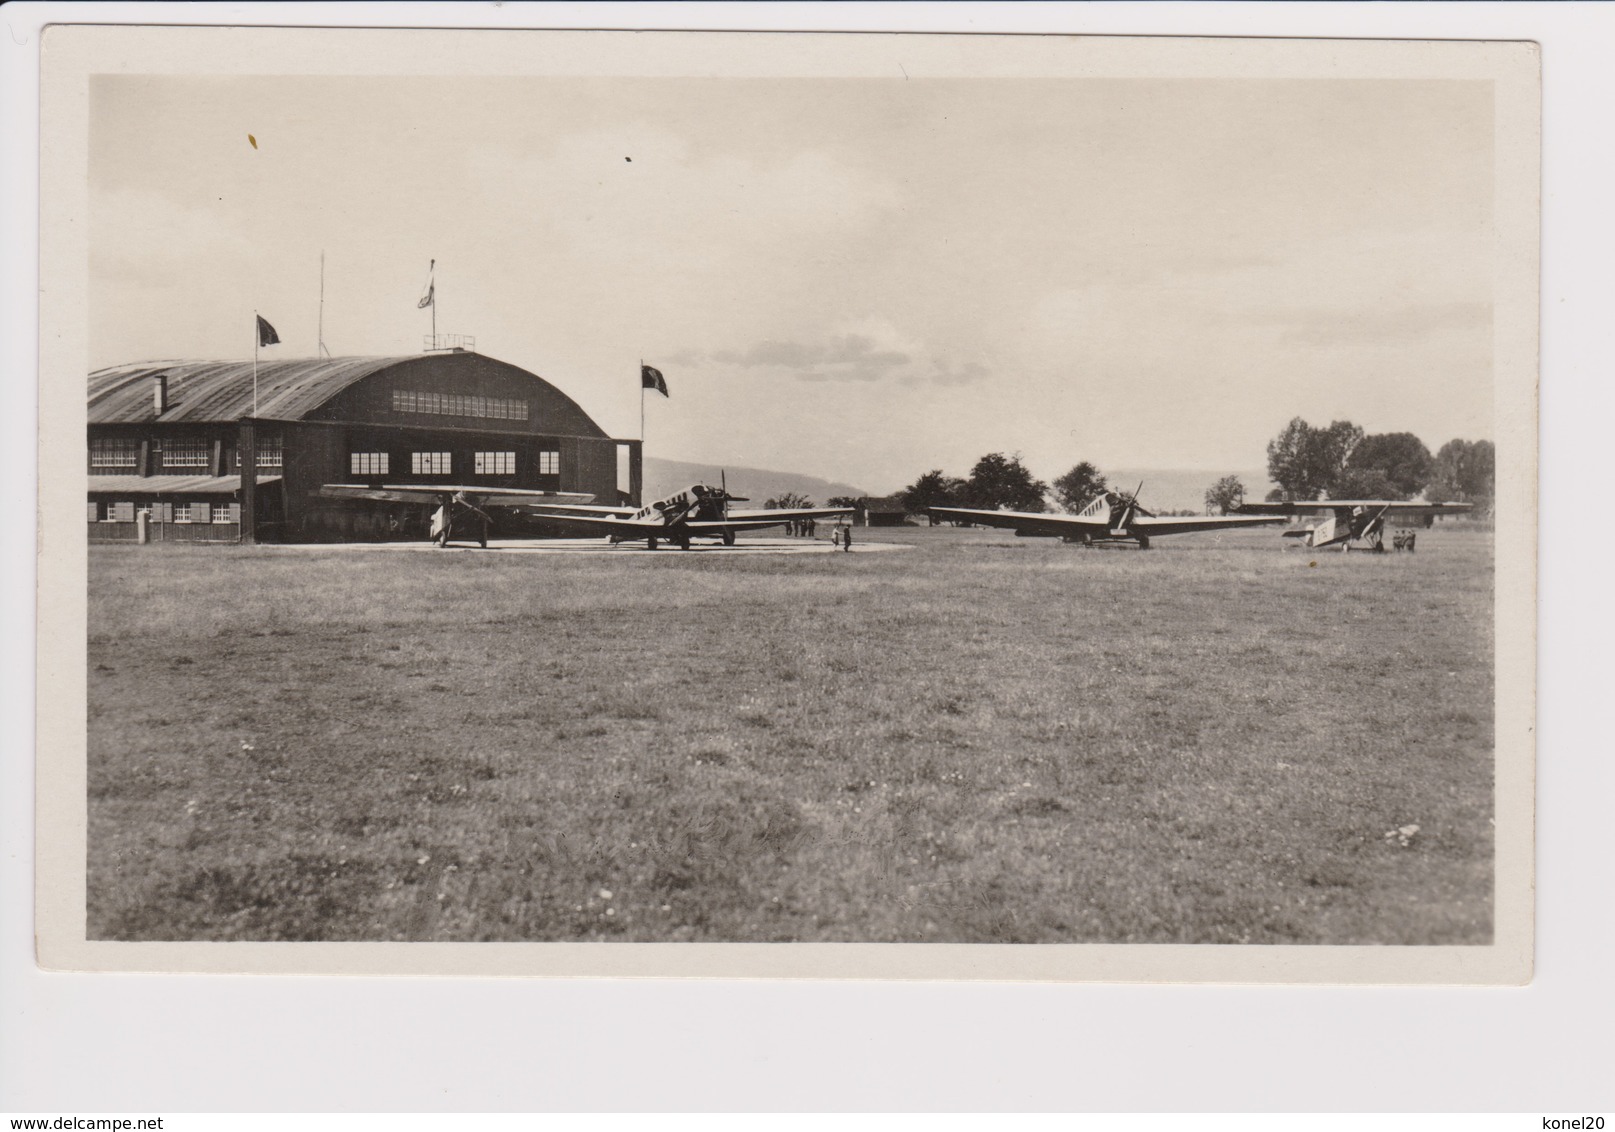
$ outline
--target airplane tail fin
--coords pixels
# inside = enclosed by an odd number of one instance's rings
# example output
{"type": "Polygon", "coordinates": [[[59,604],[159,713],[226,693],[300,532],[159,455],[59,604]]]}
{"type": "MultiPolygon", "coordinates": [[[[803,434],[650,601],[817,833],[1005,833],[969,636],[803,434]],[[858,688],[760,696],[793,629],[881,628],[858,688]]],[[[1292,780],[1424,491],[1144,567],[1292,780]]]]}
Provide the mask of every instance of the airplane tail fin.
{"type": "Polygon", "coordinates": [[[1336,518],[1331,516],[1312,528],[1307,545],[1313,547],[1325,546],[1336,540],[1336,518]]]}
{"type": "Polygon", "coordinates": [[[1111,505],[1112,492],[1106,491],[1100,493],[1079,512],[1079,517],[1092,519],[1108,517],[1111,505]]]}

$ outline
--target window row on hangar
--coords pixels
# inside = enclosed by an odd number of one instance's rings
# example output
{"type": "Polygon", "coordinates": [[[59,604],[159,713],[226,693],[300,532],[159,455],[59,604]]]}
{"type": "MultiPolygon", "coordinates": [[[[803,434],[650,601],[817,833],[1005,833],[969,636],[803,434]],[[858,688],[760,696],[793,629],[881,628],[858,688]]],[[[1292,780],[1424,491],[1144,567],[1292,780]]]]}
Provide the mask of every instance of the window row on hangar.
{"type": "Polygon", "coordinates": [[[237,524],[241,541],[343,538],[374,529],[414,528],[416,516],[360,501],[324,497],[319,488],[333,483],[489,485],[589,493],[600,503],[640,505],[642,442],[609,437],[571,398],[534,373],[469,351],[455,350],[408,357],[298,359],[266,362],[138,363],[89,374],[88,453],[89,492],[96,538],[119,538],[110,528],[135,522],[207,526],[211,542],[234,536],[223,528],[237,524]]]}
{"type": "MultiPolygon", "coordinates": [[[[374,438],[348,454],[348,474],[364,479],[407,473],[412,477],[513,477],[530,470],[536,477],[559,477],[561,465],[560,441],[553,439],[535,448],[443,449],[426,451],[407,448],[385,448],[374,438]]],[[[192,475],[206,469],[212,475],[227,475],[241,471],[240,452],[233,438],[199,436],[159,437],[150,440],[128,437],[92,437],[89,443],[89,474],[154,476],[169,473],[192,475]]],[[[272,434],[255,441],[256,465],[259,470],[284,468],[284,447],[280,434],[272,434]]]]}

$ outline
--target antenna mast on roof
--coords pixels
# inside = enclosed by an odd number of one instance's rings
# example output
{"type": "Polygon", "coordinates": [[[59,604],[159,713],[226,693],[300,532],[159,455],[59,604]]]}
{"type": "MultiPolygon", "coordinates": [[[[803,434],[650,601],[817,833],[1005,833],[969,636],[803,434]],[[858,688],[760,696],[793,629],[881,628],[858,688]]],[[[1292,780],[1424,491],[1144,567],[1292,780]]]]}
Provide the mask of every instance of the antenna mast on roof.
{"type": "Polygon", "coordinates": [[[322,248],[320,259],[319,315],[318,320],[318,356],[329,358],[330,354],[323,340],[323,306],[325,253],[322,248]]]}

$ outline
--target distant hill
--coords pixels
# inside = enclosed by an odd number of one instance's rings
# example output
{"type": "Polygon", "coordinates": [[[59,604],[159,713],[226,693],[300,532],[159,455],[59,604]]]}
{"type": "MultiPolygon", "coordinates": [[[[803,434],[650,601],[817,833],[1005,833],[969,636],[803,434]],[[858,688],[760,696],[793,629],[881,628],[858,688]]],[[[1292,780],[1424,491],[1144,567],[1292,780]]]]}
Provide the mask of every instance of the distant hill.
{"type": "Polygon", "coordinates": [[[758,506],[787,492],[793,492],[806,497],[818,505],[825,505],[830,498],[839,496],[858,497],[870,494],[863,489],[847,484],[799,474],[729,465],[710,465],[647,456],[644,461],[644,499],[648,501],[662,498],[696,483],[718,484],[721,472],[726,474],[729,489],[738,495],[746,496],[758,506]]]}
{"type": "Polygon", "coordinates": [[[1245,486],[1247,500],[1254,502],[1263,500],[1272,487],[1265,470],[1239,469],[1205,471],[1188,469],[1114,469],[1101,467],[1101,471],[1114,489],[1131,492],[1142,482],[1141,503],[1152,510],[1192,510],[1198,514],[1204,512],[1204,494],[1216,481],[1229,474],[1236,475],[1245,486]]]}
{"type": "MultiPolygon", "coordinates": [[[[862,497],[872,493],[852,485],[794,473],[737,466],[712,465],[653,457],[644,458],[645,500],[661,499],[694,483],[716,483],[725,471],[730,489],[759,505],[788,491],[803,495],[820,505],[837,496],[862,497]]],[[[1223,475],[1234,474],[1245,484],[1247,499],[1260,502],[1272,487],[1264,470],[1124,469],[1100,468],[1115,489],[1131,492],[1143,481],[1142,502],[1151,509],[1161,511],[1189,510],[1204,513],[1204,492],[1223,475]]]]}

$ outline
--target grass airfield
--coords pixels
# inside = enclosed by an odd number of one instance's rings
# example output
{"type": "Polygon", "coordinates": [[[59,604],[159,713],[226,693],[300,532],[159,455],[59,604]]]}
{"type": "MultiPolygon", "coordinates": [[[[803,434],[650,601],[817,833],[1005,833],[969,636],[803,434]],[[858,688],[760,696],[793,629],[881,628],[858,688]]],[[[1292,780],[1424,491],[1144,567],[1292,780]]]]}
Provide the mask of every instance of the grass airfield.
{"type": "Polygon", "coordinates": [[[90,547],[88,929],[92,940],[613,940],[1453,944],[1490,942],[1492,927],[1492,534],[1453,526],[1420,532],[1417,555],[1284,551],[1276,528],[1163,538],[1148,551],[1078,548],[1001,532],[940,527],[858,531],[861,543],[911,544],[909,553],[683,554],[358,553],[358,548],[90,547]]]}

